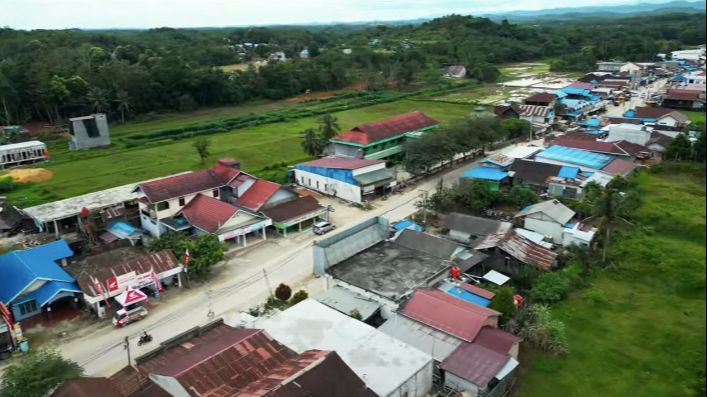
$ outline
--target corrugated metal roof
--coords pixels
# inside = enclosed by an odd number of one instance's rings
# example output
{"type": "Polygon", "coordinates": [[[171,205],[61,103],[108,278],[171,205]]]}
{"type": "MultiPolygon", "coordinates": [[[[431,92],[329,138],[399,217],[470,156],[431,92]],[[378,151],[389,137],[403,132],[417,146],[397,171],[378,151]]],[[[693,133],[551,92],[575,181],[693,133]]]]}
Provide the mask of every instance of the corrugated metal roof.
{"type": "Polygon", "coordinates": [[[440,362],[447,358],[462,342],[462,340],[421,323],[407,318],[404,316],[395,314],[378,328],[378,330],[422,351],[431,355],[435,360],[440,362]]]}
{"type": "Polygon", "coordinates": [[[260,179],[258,179],[242,196],[237,199],[236,204],[256,212],[282,187],[276,183],[260,179]]]}
{"type": "Polygon", "coordinates": [[[331,140],[335,141],[348,142],[363,145],[368,145],[378,141],[390,138],[433,126],[438,125],[438,121],[431,118],[419,111],[417,111],[370,123],[359,125],[350,130],[338,135],[331,140]]]}
{"type": "Polygon", "coordinates": [[[521,117],[525,116],[526,117],[546,117],[548,113],[551,109],[549,107],[534,105],[521,105],[520,107],[521,113],[521,117]]]}
{"type": "Polygon", "coordinates": [[[498,248],[523,263],[537,266],[545,270],[550,270],[556,266],[556,262],[557,254],[550,250],[534,243],[530,240],[512,231],[498,242],[498,248]]]}
{"type": "Polygon", "coordinates": [[[615,159],[600,171],[612,175],[620,175],[625,176],[629,174],[634,171],[638,166],[632,162],[620,159],[615,159]]]}
{"type": "Polygon", "coordinates": [[[310,196],[304,196],[263,210],[263,213],[269,218],[276,222],[284,222],[305,216],[305,215],[317,212],[318,213],[324,209],[314,197],[310,196]]]}
{"type": "Polygon", "coordinates": [[[569,222],[574,216],[575,212],[554,198],[553,200],[548,200],[531,205],[518,212],[514,217],[521,217],[536,213],[543,213],[553,219],[558,223],[563,225],[569,222]]]}
{"type": "Polygon", "coordinates": [[[553,176],[557,175],[561,167],[559,165],[533,161],[530,160],[516,159],[508,170],[514,172],[513,176],[514,180],[519,180],[525,183],[539,185],[545,185],[547,178],[553,176]]]}
{"type": "Polygon", "coordinates": [[[431,356],[412,346],[395,339],[360,321],[356,320],[310,298],[295,305],[269,318],[261,317],[257,318],[254,325],[265,330],[276,339],[298,352],[302,352],[311,349],[318,349],[336,351],[345,363],[379,396],[387,396],[399,389],[401,385],[417,377],[432,377],[431,356]]]}
{"type": "MultiPolygon", "coordinates": [[[[95,277],[102,286],[104,291],[108,291],[107,280],[110,278],[126,274],[134,271],[138,274],[143,274],[152,271],[158,274],[174,269],[180,265],[171,250],[166,249],[156,252],[148,252],[145,250],[144,254],[130,260],[125,261],[120,258],[115,258],[116,264],[107,267],[91,268],[84,268],[77,277],[77,281],[83,293],[94,297],[98,296],[91,277],[95,277]]],[[[86,262],[91,263],[89,257],[86,262]]]]}
{"type": "Polygon", "coordinates": [[[557,98],[555,94],[543,92],[544,93],[537,93],[526,98],[525,101],[526,103],[530,102],[537,103],[546,103],[548,104],[552,102],[557,98]]]}
{"type": "Polygon", "coordinates": [[[595,169],[601,169],[613,159],[610,156],[585,150],[570,148],[558,145],[554,145],[549,148],[537,154],[536,158],[541,159],[545,159],[568,163],[584,167],[595,169]]]}
{"type": "Polygon", "coordinates": [[[500,313],[462,300],[438,290],[428,289],[417,289],[399,311],[405,316],[468,342],[472,342],[480,330],[491,317],[497,317],[500,313]]]}
{"type": "Polygon", "coordinates": [[[579,139],[568,137],[559,137],[552,141],[552,145],[559,145],[565,147],[584,150],[597,153],[624,156],[628,156],[628,153],[623,150],[612,142],[604,142],[586,139],[579,139]]]}
{"type": "Polygon", "coordinates": [[[197,194],[180,212],[187,220],[190,224],[202,230],[210,233],[214,233],[219,230],[222,226],[238,212],[238,208],[217,199],[200,194],[197,194]]]}
{"type": "Polygon", "coordinates": [[[213,168],[163,178],[144,183],[140,183],[138,186],[152,203],[156,203],[190,194],[208,190],[216,189],[226,185],[233,180],[236,176],[240,174],[239,170],[232,168],[220,161],[213,168]]]}
{"type": "Polygon", "coordinates": [[[558,176],[562,178],[565,178],[572,179],[576,178],[580,170],[576,167],[564,166],[562,166],[559,171],[557,175],[558,176]]]}
{"type": "Polygon", "coordinates": [[[470,382],[481,389],[485,389],[490,381],[497,375],[509,359],[508,355],[501,354],[476,343],[463,343],[446,359],[442,363],[440,367],[444,370],[470,382]]]}
{"type": "Polygon", "coordinates": [[[319,159],[297,164],[294,166],[309,166],[326,168],[345,169],[357,169],[379,164],[384,164],[385,160],[363,159],[336,157],[325,157],[319,159]]]}
{"type": "Polygon", "coordinates": [[[478,179],[494,181],[500,181],[508,177],[508,172],[502,170],[496,167],[477,166],[468,170],[463,173],[464,178],[474,179],[478,179]]]}
{"type": "Polygon", "coordinates": [[[521,342],[521,338],[497,328],[487,326],[482,328],[473,343],[478,344],[501,354],[510,354],[514,345],[521,342]]]}
{"type": "Polygon", "coordinates": [[[61,259],[73,256],[73,252],[64,240],[58,240],[53,242],[24,250],[11,252],[0,256],[0,279],[2,283],[0,290],[0,302],[10,304],[37,279],[74,284],[75,279],[55,262],[61,259]]]}
{"type": "Polygon", "coordinates": [[[484,235],[497,234],[499,233],[504,234],[513,226],[509,223],[487,218],[483,218],[459,213],[451,213],[447,216],[446,223],[446,228],[450,230],[454,230],[479,236],[484,235]]]}
{"type": "Polygon", "coordinates": [[[368,172],[354,176],[354,179],[362,186],[373,185],[377,185],[393,181],[395,177],[392,170],[385,168],[372,171],[368,172]]]}
{"type": "Polygon", "coordinates": [[[105,397],[125,397],[110,380],[106,378],[90,377],[82,377],[65,381],[61,384],[51,393],[50,397],[94,397],[98,396],[105,397]]]}

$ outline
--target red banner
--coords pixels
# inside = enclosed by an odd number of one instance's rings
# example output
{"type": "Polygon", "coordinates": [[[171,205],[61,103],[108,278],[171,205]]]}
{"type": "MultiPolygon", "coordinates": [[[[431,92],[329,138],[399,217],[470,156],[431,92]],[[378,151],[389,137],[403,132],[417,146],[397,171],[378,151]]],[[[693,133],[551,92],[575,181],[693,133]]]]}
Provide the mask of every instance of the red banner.
{"type": "Polygon", "coordinates": [[[107,307],[109,308],[111,307],[104,289],[98,280],[94,278],[93,280],[94,284],[94,288],[95,288],[97,293],[102,296],[105,302],[107,307]]]}
{"type": "Polygon", "coordinates": [[[109,292],[113,292],[118,290],[119,288],[118,281],[116,277],[112,277],[107,279],[107,284],[109,292]]]}
{"type": "Polygon", "coordinates": [[[185,271],[188,269],[188,265],[190,258],[189,252],[188,249],[187,249],[184,254],[183,261],[184,269],[185,271]]]}
{"type": "Polygon", "coordinates": [[[153,270],[151,274],[151,275],[153,279],[155,286],[159,292],[161,292],[163,291],[163,287],[162,286],[161,281],[157,275],[153,270]]]}

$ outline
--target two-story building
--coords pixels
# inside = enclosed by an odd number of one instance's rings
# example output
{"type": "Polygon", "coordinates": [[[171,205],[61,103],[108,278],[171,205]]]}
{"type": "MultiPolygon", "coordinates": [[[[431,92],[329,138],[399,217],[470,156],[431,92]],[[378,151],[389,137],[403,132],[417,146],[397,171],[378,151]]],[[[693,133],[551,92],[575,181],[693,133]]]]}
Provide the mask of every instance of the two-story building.
{"type": "Polygon", "coordinates": [[[325,150],[325,154],[341,157],[391,160],[402,151],[402,144],[409,139],[414,139],[424,132],[439,125],[438,121],[427,116],[420,111],[416,111],[379,121],[359,125],[332,138],[329,145],[325,150]]]}
{"type": "Polygon", "coordinates": [[[279,184],[254,177],[240,170],[240,163],[233,159],[221,159],[212,168],[172,176],[140,184],[136,188],[140,210],[140,220],[142,227],[156,238],[169,231],[182,231],[196,234],[207,233],[218,235],[220,241],[230,241],[246,245],[248,236],[254,235],[266,239],[266,228],[272,225],[282,233],[288,228],[308,226],[326,215],[326,208],[303,197],[279,184]],[[266,212],[277,214],[279,221],[275,225],[266,212]],[[304,205],[292,205],[299,203],[304,205]]]}

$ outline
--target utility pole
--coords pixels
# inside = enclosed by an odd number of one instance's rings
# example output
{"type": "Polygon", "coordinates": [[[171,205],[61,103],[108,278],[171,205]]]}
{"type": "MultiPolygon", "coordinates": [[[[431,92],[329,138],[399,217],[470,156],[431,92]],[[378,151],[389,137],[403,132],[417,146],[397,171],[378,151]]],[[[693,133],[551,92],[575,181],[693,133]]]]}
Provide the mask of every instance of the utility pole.
{"type": "Polygon", "coordinates": [[[129,340],[129,336],[125,336],[124,341],[124,348],[126,351],[127,352],[128,366],[131,366],[130,344],[129,340]]]}
{"type": "Polygon", "coordinates": [[[270,297],[274,296],[273,295],[272,289],[270,284],[269,281],[266,269],[263,269],[264,278],[268,292],[270,297]]]}

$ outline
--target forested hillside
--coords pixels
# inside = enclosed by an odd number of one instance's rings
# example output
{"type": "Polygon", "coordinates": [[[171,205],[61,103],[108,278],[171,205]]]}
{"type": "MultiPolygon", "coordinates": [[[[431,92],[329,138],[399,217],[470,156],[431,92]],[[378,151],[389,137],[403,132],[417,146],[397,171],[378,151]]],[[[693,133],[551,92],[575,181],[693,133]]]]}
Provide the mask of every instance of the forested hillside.
{"type": "Polygon", "coordinates": [[[493,82],[498,76],[497,64],[550,58],[554,69],[590,70],[596,59],[619,57],[629,60],[650,60],[658,53],[704,43],[705,15],[676,14],[599,21],[549,22],[538,25],[520,25],[467,16],[452,15],[415,26],[358,26],[242,28],[192,30],[163,28],[141,31],[20,31],[0,28],[0,124],[12,124],[35,120],[60,123],[68,117],[94,111],[109,112],[113,121],[151,112],[188,111],[201,107],[240,103],[257,98],[279,99],[297,95],[308,90],[334,90],[363,80],[372,90],[389,80],[402,87],[415,82],[436,83],[440,81],[440,67],[458,63],[467,66],[470,78],[493,82]],[[258,67],[245,67],[252,61],[266,57],[274,51],[283,51],[290,60],[258,67]],[[218,66],[242,64],[243,68],[226,72],[218,66]],[[310,59],[298,59],[299,51],[309,49],[310,59]]]}

